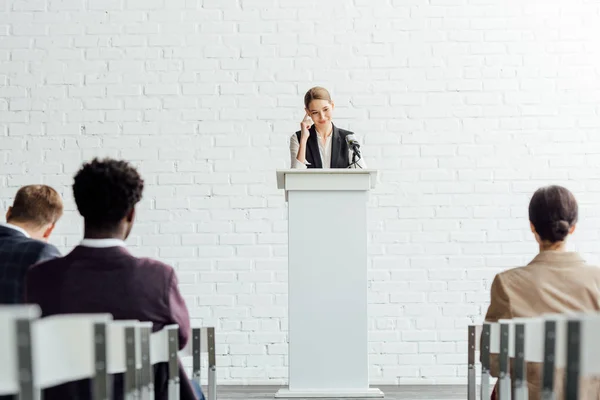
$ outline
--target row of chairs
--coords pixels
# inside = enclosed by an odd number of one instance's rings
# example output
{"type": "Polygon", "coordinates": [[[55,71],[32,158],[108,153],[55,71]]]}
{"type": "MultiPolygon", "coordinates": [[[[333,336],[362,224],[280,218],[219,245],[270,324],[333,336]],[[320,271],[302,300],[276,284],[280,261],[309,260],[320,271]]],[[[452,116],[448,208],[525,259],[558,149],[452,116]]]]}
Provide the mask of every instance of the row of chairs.
{"type": "Polygon", "coordinates": [[[208,381],[207,400],[216,400],[215,328],[192,328],[191,341],[179,352],[178,325],[169,325],[157,332],[152,333],[152,323],[132,320],[113,320],[111,314],[80,314],[58,315],[40,318],[41,313],[38,305],[19,305],[15,306],[0,306],[0,390],[0,395],[18,395],[19,400],[38,400],[43,389],[65,383],[85,379],[91,379],[93,400],[108,400],[110,395],[110,376],[114,374],[124,374],[124,399],[154,399],[153,364],[168,362],[168,385],[169,399],[179,400],[179,379],[178,356],[192,356],[192,378],[200,384],[201,370],[201,354],[208,353],[208,381]]]}
{"type": "Polygon", "coordinates": [[[508,400],[522,400],[528,398],[527,362],[542,364],[541,399],[556,399],[554,392],[555,371],[562,368],[566,371],[564,381],[564,399],[577,400],[580,394],[579,382],[581,377],[600,377],[600,348],[597,344],[597,336],[600,331],[600,314],[579,313],[577,314],[555,314],[532,318],[517,318],[510,320],[501,320],[496,323],[485,322],[482,326],[470,325],[468,329],[468,400],[477,400],[476,375],[477,352],[481,357],[481,371],[480,394],[482,400],[490,399],[491,391],[490,384],[491,354],[497,355],[498,363],[498,400],[508,400]]]}

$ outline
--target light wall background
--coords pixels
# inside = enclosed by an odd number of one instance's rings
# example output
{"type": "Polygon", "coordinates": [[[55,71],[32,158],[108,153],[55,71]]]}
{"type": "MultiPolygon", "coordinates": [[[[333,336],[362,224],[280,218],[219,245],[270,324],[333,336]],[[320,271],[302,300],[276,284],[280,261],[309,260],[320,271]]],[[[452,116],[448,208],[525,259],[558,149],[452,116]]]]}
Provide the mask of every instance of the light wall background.
{"type": "Polygon", "coordinates": [[[370,199],[369,313],[371,379],[373,383],[463,383],[466,375],[466,324],[480,321],[487,307],[489,286],[495,272],[528,262],[538,250],[528,229],[527,204],[536,187],[556,182],[573,190],[581,204],[581,221],[571,246],[597,262],[600,221],[600,115],[600,5],[599,1],[385,0],[0,0],[0,210],[4,212],[19,186],[42,182],[56,187],[64,196],[68,209],[51,241],[66,252],[79,242],[83,229],[70,192],[71,179],[81,162],[97,156],[123,157],[138,165],[147,185],[129,247],[134,254],[159,258],[174,265],[193,320],[217,326],[220,383],[284,383],[287,377],[287,338],[286,207],[283,194],[276,189],[275,170],[289,166],[288,141],[303,116],[302,96],[309,87],[320,84],[330,89],[335,101],[335,123],[358,133],[368,165],[380,171],[380,182],[370,199]]]}

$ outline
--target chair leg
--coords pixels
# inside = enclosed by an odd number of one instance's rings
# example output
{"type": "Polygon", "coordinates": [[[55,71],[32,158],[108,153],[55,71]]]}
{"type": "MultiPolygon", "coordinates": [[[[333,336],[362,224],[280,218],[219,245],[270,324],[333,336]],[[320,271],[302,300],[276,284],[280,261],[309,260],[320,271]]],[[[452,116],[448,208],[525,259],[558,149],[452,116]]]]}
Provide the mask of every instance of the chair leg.
{"type": "Polygon", "coordinates": [[[525,360],[525,324],[515,324],[515,332],[514,341],[515,345],[514,372],[513,370],[514,377],[513,400],[528,400],[527,367],[525,360]]]}
{"type": "Polygon", "coordinates": [[[179,367],[177,354],[179,347],[178,330],[173,330],[168,332],[168,336],[169,344],[168,342],[169,354],[168,361],[169,379],[168,384],[169,400],[179,400],[180,396],[179,367]]]}
{"type": "Polygon", "coordinates": [[[168,383],[168,391],[169,395],[168,399],[171,400],[179,400],[180,398],[180,393],[179,380],[178,378],[176,379],[170,379],[168,383]]]}
{"type": "Polygon", "coordinates": [[[216,362],[215,329],[216,328],[212,327],[207,329],[208,351],[208,400],[216,400],[217,396],[216,389],[216,362]]]}
{"type": "Polygon", "coordinates": [[[208,376],[208,400],[215,400],[217,399],[216,370],[216,365],[215,367],[214,365],[209,367],[208,376]]]}
{"type": "Polygon", "coordinates": [[[467,379],[468,387],[467,400],[476,400],[476,387],[475,364],[475,341],[476,327],[471,324],[468,328],[468,375],[467,379]]]}
{"type": "Polygon", "coordinates": [[[19,400],[39,400],[41,396],[40,390],[35,389],[33,382],[33,363],[31,339],[31,321],[23,319],[24,320],[18,319],[16,323],[17,351],[19,378],[20,394],[18,397],[19,400]]]}
{"type": "Polygon", "coordinates": [[[509,369],[509,326],[501,323],[500,330],[501,335],[500,338],[499,371],[498,386],[498,396],[499,400],[511,400],[511,377],[509,369]]]}
{"type": "Polygon", "coordinates": [[[481,377],[480,398],[483,400],[489,400],[491,395],[490,390],[490,333],[490,324],[484,324],[482,328],[481,349],[481,363],[482,367],[481,372],[481,377]]]}

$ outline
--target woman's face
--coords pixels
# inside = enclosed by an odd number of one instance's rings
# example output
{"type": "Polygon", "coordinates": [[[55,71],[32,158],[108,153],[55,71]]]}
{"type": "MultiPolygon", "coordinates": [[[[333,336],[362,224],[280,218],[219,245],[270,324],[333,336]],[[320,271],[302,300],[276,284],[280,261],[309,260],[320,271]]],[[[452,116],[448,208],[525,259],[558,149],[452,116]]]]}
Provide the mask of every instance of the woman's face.
{"type": "Polygon", "coordinates": [[[309,106],[306,110],[308,114],[311,118],[315,124],[317,128],[321,127],[325,127],[331,122],[332,118],[332,112],[334,108],[334,103],[327,100],[315,100],[310,101],[309,106]]]}

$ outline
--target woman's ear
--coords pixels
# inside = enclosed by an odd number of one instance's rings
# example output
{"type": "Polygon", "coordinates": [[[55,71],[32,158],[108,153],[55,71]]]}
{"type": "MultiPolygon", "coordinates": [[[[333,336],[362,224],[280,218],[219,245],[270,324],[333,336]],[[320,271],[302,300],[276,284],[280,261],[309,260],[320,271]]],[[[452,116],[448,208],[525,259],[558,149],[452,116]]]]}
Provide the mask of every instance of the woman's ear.
{"type": "Polygon", "coordinates": [[[573,234],[575,232],[577,224],[573,224],[570,228],[568,232],[570,233],[568,234],[573,234]]]}
{"type": "Polygon", "coordinates": [[[530,227],[531,231],[533,234],[536,240],[539,244],[542,244],[542,240],[539,236],[532,222],[530,220],[530,227]]]}

